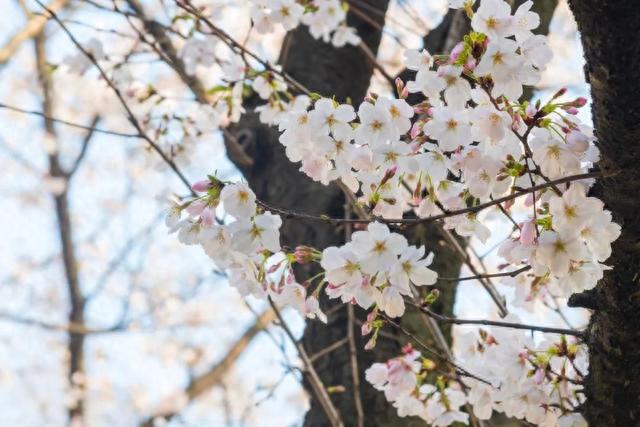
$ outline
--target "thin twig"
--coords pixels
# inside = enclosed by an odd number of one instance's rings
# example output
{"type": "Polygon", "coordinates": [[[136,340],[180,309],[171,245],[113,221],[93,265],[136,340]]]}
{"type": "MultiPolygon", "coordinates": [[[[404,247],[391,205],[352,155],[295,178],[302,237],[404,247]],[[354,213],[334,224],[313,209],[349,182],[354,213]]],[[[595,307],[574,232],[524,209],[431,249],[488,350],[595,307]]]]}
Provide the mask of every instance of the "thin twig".
{"type": "Polygon", "coordinates": [[[414,303],[410,301],[409,303],[413,305],[429,316],[439,321],[459,325],[468,324],[500,327],[525,330],[537,331],[541,332],[568,335],[583,338],[585,333],[572,329],[549,327],[528,324],[508,322],[487,320],[483,319],[462,319],[440,315],[432,311],[428,308],[414,303]]]}
{"type": "Polygon", "coordinates": [[[353,224],[364,223],[379,222],[389,224],[397,224],[412,225],[430,222],[469,213],[475,213],[504,202],[509,201],[536,191],[551,187],[555,185],[594,178],[601,178],[607,176],[614,176],[616,173],[606,175],[599,171],[596,171],[568,176],[523,189],[522,188],[516,189],[513,193],[475,206],[444,212],[444,213],[423,218],[400,218],[396,219],[380,218],[359,218],[347,219],[313,214],[303,213],[271,206],[263,201],[258,202],[265,209],[282,215],[287,218],[294,218],[321,221],[332,224],[355,223],[353,224]]]}
{"type": "Polygon", "coordinates": [[[338,412],[330,398],[328,393],[323,383],[313,365],[307,353],[302,344],[298,342],[283,318],[279,310],[271,298],[269,298],[269,303],[274,312],[275,312],[281,326],[292,343],[298,351],[301,360],[304,366],[306,375],[332,427],[343,427],[344,425],[338,412]]]}
{"type": "Polygon", "coordinates": [[[128,138],[140,138],[139,134],[126,133],[102,129],[92,126],[88,126],[53,117],[46,114],[40,111],[29,110],[13,106],[0,102],[0,108],[25,114],[38,116],[48,120],[68,126],[93,132],[128,138]]]}

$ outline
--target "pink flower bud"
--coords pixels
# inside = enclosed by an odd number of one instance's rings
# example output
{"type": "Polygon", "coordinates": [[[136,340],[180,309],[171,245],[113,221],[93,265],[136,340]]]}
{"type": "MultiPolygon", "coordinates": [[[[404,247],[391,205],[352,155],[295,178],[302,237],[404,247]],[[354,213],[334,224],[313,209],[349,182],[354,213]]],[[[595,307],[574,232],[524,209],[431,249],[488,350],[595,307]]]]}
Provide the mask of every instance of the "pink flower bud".
{"type": "Polygon", "coordinates": [[[566,109],[567,113],[571,115],[576,115],[580,112],[579,111],[576,107],[570,107],[566,109]]]}
{"type": "Polygon", "coordinates": [[[469,57],[465,63],[464,65],[464,69],[468,71],[472,71],[476,68],[477,64],[477,62],[475,58],[471,57],[469,57]]]}
{"type": "Polygon", "coordinates": [[[371,333],[372,329],[372,328],[371,324],[367,322],[368,323],[363,323],[363,325],[361,327],[361,332],[362,336],[365,336],[371,333]]]}
{"type": "Polygon", "coordinates": [[[450,54],[450,62],[453,63],[457,61],[460,55],[464,50],[464,44],[463,42],[459,42],[452,50],[450,54]]]}
{"type": "Polygon", "coordinates": [[[214,223],[215,217],[215,213],[214,209],[208,207],[202,211],[200,215],[201,218],[204,225],[208,226],[206,227],[211,227],[214,223]]]}
{"type": "Polygon", "coordinates": [[[311,261],[313,258],[313,251],[310,247],[306,246],[299,246],[295,248],[294,255],[296,261],[300,264],[304,264],[311,261]]]}
{"type": "Polygon", "coordinates": [[[587,99],[583,97],[578,97],[574,102],[574,103],[576,106],[577,107],[581,107],[587,104],[587,99]]]}
{"type": "Polygon", "coordinates": [[[212,185],[210,181],[211,180],[203,180],[197,182],[192,185],[192,189],[197,192],[206,192],[210,189],[212,185]]]}
{"type": "Polygon", "coordinates": [[[410,137],[413,139],[414,139],[421,133],[422,129],[422,124],[419,120],[418,122],[414,123],[411,129],[410,133],[410,137]]]}
{"type": "Polygon", "coordinates": [[[534,243],[536,236],[536,224],[532,221],[527,221],[521,226],[520,243],[524,245],[530,245],[534,243]]]}
{"type": "Polygon", "coordinates": [[[395,176],[395,175],[397,171],[397,165],[394,165],[387,169],[387,170],[381,181],[381,185],[385,183],[395,176]]]}
{"type": "Polygon", "coordinates": [[[533,206],[534,202],[534,198],[532,193],[529,193],[525,198],[524,204],[526,207],[530,207],[533,206]]]}
{"type": "Polygon", "coordinates": [[[397,91],[397,93],[401,93],[404,87],[404,83],[399,77],[395,79],[395,84],[397,91]]]}
{"type": "Polygon", "coordinates": [[[190,215],[195,216],[199,215],[205,208],[207,203],[202,200],[197,200],[191,203],[190,203],[186,210],[190,215]]]}
{"type": "Polygon", "coordinates": [[[538,385],[540,385],[543,383],[545,376],[544,370],[540,369],[537,369],[533,377],[534,382],[538,385]]]}
{"type": "Polygon", "coordinates": [[[570,131],[567,135],[567,144],[570,150],[578,154],[584,153],[589,147],[589,141],[587,136],[583,133],[578,130],[573,130],[575,131],[570,131]]]}
{"type": "Polygon", "coordinates": [[[514,115],[512,119],[512,122],[511,127],[513,131],[517,131],[519,128],[521,123],[521,119],[519,115],[514,115]]]}
{"type": "Polygon", "coordinates": [[[374,347],[375,349],[376,341],[376,337],[374,336],[366,343],[364,349],[367,351],[372,350],[374,347]]]}
{"type": "Polygon", "coordinates": [[[567,88],[565,87],[560,89],[553,95],[552,99],[555,99],[562,96],[567,92],[567,88]]]}
{"type": "Polygon", "coordinates": [[[412,352],[413,352],[413,347],[411,343],[408,343],[404,346],[403,346],[401,350],[403,354],[408,354],[412,352]]]}
{"type": "Polygon", "coordinates": [[[409,91],[407,87],[404,87],[401,92],[400,97],[402,99],[406,99],[409,95],[409,91]]]}
{"type": "Polygon", "coordinates": [[[530,103],[531,104],[528,104],[525,110],[525,113],[528,118],[533,118],[538,111],[534,105],[530,103]]]}

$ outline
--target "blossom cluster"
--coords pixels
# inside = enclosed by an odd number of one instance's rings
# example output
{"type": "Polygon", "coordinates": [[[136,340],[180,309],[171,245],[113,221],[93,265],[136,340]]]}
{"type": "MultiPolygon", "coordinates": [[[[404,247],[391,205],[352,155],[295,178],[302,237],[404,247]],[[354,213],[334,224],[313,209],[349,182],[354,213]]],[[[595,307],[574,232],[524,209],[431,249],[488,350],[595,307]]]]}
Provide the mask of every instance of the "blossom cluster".
{"type": "MultiPolygon", "coordinates": [[[[419,352],[410,347],[405,348],[402,355],[382,363],[375,363],[365,372],[366,380],[379,390],[384,392],[386,399],[392,403],[400,417],[417,416],[435,426],[445,426],[457,422],[467,423],[469,414],[461,411],[463,405],[468,404],[472,407],[474,416],[481,420],[489,420],[494,411],[541,426],[554,427],[585,426],[584,419],[575,410],[584,400],[580,385],[588,370],[586,348],[563,337],[536,343],[522,331],[501,329],[464,334],[457,343],[458,361],[475,376],[447,382],[444,375],[436,376],[436,363],[422,357],[419,352]]],[[[518,320],[513,315],[508,320],[518,320]]]]}
{"type": "MultiPolygon", "coordinates": [[[[483,204],[515,190],[586,172],[599,157],[592,131],[574,116],[586,101],[582,98],[563,102],[564,90],[559,91],[545,104],[520,101],[524,85],[534,84],[551,55],[544,36],[532,34],[540,18],[530,10],[532,2],[525,2],[511,16],[510,7],[501,0],[484,0],[473,16],[471,33],[447,55],[434,57],[424,50],[406,52],[406,66],[416,72],[415,79],[406,83],[397,81],[397,99],[372,94],[356,109],[333,99],[302,95],[285,102],[281,97],[261,109],[261,118],[265,123],[277,125],[282,132],[280,140],[290,161],[301,162],[301,170],[310,177],[325,184],[340,179],[374,215],[392,220],[409,213],[424,218],[483,204]],[[422,95],[423,101],[412,106],[406,101],[411,92],[422,95]]],[[[528,195],[525,204],[532,214],[518,225],[520,234],[505,244],[500,253],[511,265],[525,263],[534,267],[530,275],[505,280],[520,282],[528,276],[529,298],[542,288],[560,297],[594,286],[605,267],[601,263],[610,255],[610,244],[619,236],[619,229],[600,201],[586,196],[586,180],[579,183],[552,186],[528,195]]],[[[484,241],[492,234],[473,211],[463,215],[444,215],[444,226],[463,236],[474,236],[484,241]]],[[[505,216],[512,204],[504,204],[505,216]]]]}
{"type": "Polygon", "coordinates": [[[593,288],[608,267],[602,263],[611,255],[611,244],[620,235],[621,227],[612,221],[611,213],[603,208],[603,204],[599,199],[585,196],[586,188],[581,184],[573,183],[569,189],[558,195],[550,193],[543,196],[541,202],[542,207],[538,209],[537,218],[530,218],[522,224],[518,238],[505,240],[498,251],[509,264],[531,266],[530,273],[504,279],[503,282],[516,288],[516,305],[533,308],[532,302],[536,300],[542,301],[545,295],[567,297],[574,293],[593,288]],[[538,232],[538,224],[542,230],[538,232]]]}
{"type": "Polygon", "coordinates": [[[267,33],[272,31],[274,26],[278,24],[288,31],[292,30],[302,23],[307,26],[311,35],[317,39],[322,39],[326,42],[330,42],[337,47],[342,47],[348,44],[357,46],[361,41],[355,29],[346,25],[347,5],[337,0],[251,0],[251,17],[255,27],[260,33],[267,33]]]}
{"type": "Polygon", "coordinates": [[[404,348],[401,356],[389,360],[384,363],[375,363],[365,371],[365,379],[378,390],[383,391],[387,400],[393,403],[400,417],[417,416],[425,420],[431,426],[447,426],[455,422],[468,423],[468,414],[461,411],[461,406],[465,404],[467,400],[465,394],[454,386],[449,386],[442,376],[438,378],[435,385],[428,382],[427,378],[435,367],[435,363],[429,359],[423,358],[420,353],[409,345],[404,348]]]}
{"type": "MultiPolygon", "coordinates": [[[[471,199],[479,203],[506,193],[514,185],[519,184],[520,173],[527,168],[523,156],[525,149],[519,140],[538,112],[536,107],[518,103],[523,84],[530,85],[536,82],[543,67],[551,56],[543,36],[535,36],[530,31],[539,23],[530,10],[531,2],[523,4],[513,16],[500,12],[504,7],[495,8],[493,2],[483,2],[472,22],[474,30],[444,58],[435,58],[425,51],[407,51],[406,66],[416,72],[415,81],[397,82],[398,99],[372,94],[361,104],[356,113],[352,106],[324,98],[316,100],[301,96],[290,102],[281,101],[269,107],[271,114],[260,116],[266,123],[278,125],[282,132],[281,140],[291,161],[302,162],[302,171],[315,180],[326,183],[339,178],[354,192],[361,191],[360,200],[369,205],[373,214],[387,218],[399,218],[409,210],[422,217],[467,206],[471,199]],[[411,106],[406,100],[410,92],[421,94],[426,100],[411,106]]],[[[445,219],[445,225],[464,236],[475,235],[485,240],[490,232],[472,214],[445,219]]]]}
{"type": "Polygon", "coordinates": [[[370,223],[366,231],[355,231],[350,242],[340,247],[327,247],[322,254],[321,265],[326,273],[327,288],[326,292],[330,298],[340,298],[343,303],[354,303],[367,310],[375,304],[377,308],[391,317],[398,317],[405,313],[404,296],[412,296],[411,284],[418,286],[430,285],[435,283],[437,276],[435,272],[427,268],[432,263],[432,253],[425,257],[425,248],[408,245],[406,238],[399,234],[391,232],[387,226],[378,222],[370,223]]]}
{"type": "Polygon", "coordinates": [[[181,204],[176,202],[170,207],[165,218],[165,222],[172,232],[177,232],[180,242],[189,245],[200,245],[217,266],[228,274],[230,284],[236,288],[243,297],[250,295],[261,299],[272,298],[277,304],[291,306],[305,316],[325,319],[324,314],[320,311],[317,296],[307,294],[306,287],[296,282],[292,268],[293,256],[288,257],[281,252],[280,237],[281,217],[269,212],[259,212],[255,195],[245,183],[223,183],[212,176],[208,179],[193,184],[194,191],[204,194],[181,204]],[[217,220],[216,211],[221,203],[224,211],[234,219],[229,222],[217,220]]]}
{"type": "MultiPolygon", "coordinates": [[[[502,412],[511,417],[525,420],[530,423],[547,427],[587,425],[575,409],[583,402],[584,396],[580,391],[583,378],[588,373],[588,361],[585,347],[569,340],[563,336],[556,340],[546,340],[538,344],[524,332],[519,330],[494,328],[493,330],[463,335],[458,343],[458,355],[464,366],[480,378],[491,383],[487,384],[471,378],[465,378],[464,382],[470,387],[467,400],[473,407],[474,414],[480,419],[489,419],[493,411],[502,412]]],[[[507,319],[517,321],[516,316],[510,315],[507,319]]]]}

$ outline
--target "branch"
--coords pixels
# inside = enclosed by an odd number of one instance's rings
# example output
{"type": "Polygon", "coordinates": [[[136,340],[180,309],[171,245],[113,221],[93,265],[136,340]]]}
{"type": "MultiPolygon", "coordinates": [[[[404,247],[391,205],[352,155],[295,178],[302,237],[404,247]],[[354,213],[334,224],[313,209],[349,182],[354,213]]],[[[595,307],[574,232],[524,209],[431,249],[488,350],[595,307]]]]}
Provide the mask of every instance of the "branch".
{"type": "Polygon", "coordinates": [[[85,50],[84,48],[66,26],[58,17],[55,12],[46,7],[40,0],[35,0],[39,5],[48,12],[51,16],[59,25],[72,42],[98,70],[101,77],[113,91],[127,115],[130,122],[138,133],[138,136],[146,141],[151,147],[174,172],[187,188],[191,194],[195,196],[196,194],[191,187],[190,183],[171,158],[168,157],[164,152],[144,131],[141,125],[127,103],[117,86],[109,78],[104,70],[99,64],[91,53],[85,50]]]}
{"type": "MultiPolygon", "coordinates": [[[[208,371],[202,375],[192,378],[185,390],[185,393],[189,402],[194,401],[208,391],[215,385],[219,383],[234,365],[236,361],[258,334],[276,318],[276,314],[272,309],[267,309],[258,317],[253,325],[248,329],[244,333],[231,347],[223,358],[208,371]]],[[[161,418],[168,421],[179,414],[176,412],[168,413],[152,416],[140,423],[140,427],[152,427],[156,419],[161,418]]]]}
{"type": "Polygon", "coordinates": [[[107,130],[94,127],[91,127],[61,119],[55,118],[40,111],[28,110],[13,106],[0,102],[0,109],[5,109],[30,115],[38,116],[50,121],[68,126],[93,132],[111,135],[128,138],[140,138],[139,134],[124,133],[120,132],[107,130]]]}
{"type": "Polygon", "coordinates": [[[488,278],[509,277],[515,277],[522,273],[527,271],[531,269],[531,266],[527,265],[516,270],[507,272],[486,274],[462,277],[438,277],[439,280],[448,281],[457,281],[455,282],[463,281],[476,280],[488,278]]]}
{"type": "Polygon", "coordinates": [[[474,206],[451,211],[445,211],[444,213],[423,218],[401,218],[397,219],[375,218],[360,218],[348,219],[303,213],[271,206],[262,201],[257,201],[264,209],[281,215],[286,218],[301,219],[327,222],[333,225],[349,223],[356,224],[379,222],[389,224],[399,224],[412,225],[434,221],[446,218],[469,213],[476,213],[490,207],[509,201],[536,191],[566,183],[594,178],[610,177],[615,175],[619,172],[614,172],[609,174],[605,174],[599,171],[591,172],[573,175],[553,180],[530,187],[524,189],[520,188],[508,195],[474,206]]]}
{"type": "Polygon", "coordinates": [[[84,138],[81,147],[80,151],[72,165],[68,171],[66,171],[66,177],[71,178],[75,173],[79,167],[86,154],[89,144],[95,133],[95,127],[100,119],[99,115],[95,115],[91,123],[90,128],[84,138]]]}
{"type": "Polygon", "coordinates": [[[0,319],[7,321],[29,326],[35,326],[46,330],[66,332],[76,335],[82,335],[103,334],[117,332],[124,330],[120,327],[116,327],[100,329],[87,327],[86,325],[72,322],[65,324],[56,324],[36,319],[21,317],[10,313],[0,312],[0,319]]]}
{"type": "MultiPolygon", "coordinates": [[[[6,63],[18,49],[23,42],[29,39],[37,36],[42,33],[48,20],[48,18],[42,15],[33,15],[28,20],[25,26],[8,41],[0,50],[0,66],[6,63]]],[[[58,12],[68,5],[69,0],[53,0],[48,7],[51,11],[58,12]]]]}
{"type": "Polygon", "coordinates": [[[508,328],[535,331],[574,336],[580,338],[585,337],[583,332],[572,329],[549,327],[519,323],[508,322],[479,319],[462,319],[440,315],[432,311],[428,308],[409,301],[409,303],[417,308],[429,316],[437,320],[442,322],[460,325],[467,324],[502,327],[508,328]]]}
{"type": "MultiPolygon", "coordinates": [[[[184,61],[180,58],[167,33],[164,26],[146,16],[144,9],[138,0],[127,0],[128,5],[135,11],[135,17],[142,21],[144,27],[155,39],[158,42],[160,49],[159,55],[178,75],[183,82],[191,91],[200,104],[210,105],[209,96],[204,86],[197,76],[192,76],[187,73],[184,61]]],[[[243,166],[249,167],[253,165],[253,159],[247,155],[241,144],[238,141],[226,128],[220,127],[225,137],[225,144],[230,156],[238,163],[243,166]]],[[[148,43],[141,34],[142,40],[148,43]]]]}
{"type": "Polygon", "coordinates": [[[359,370],[357,358],[357,350],[355,342],[354,330],[355,326],[355,320],[354,308],[352,304],[347,304],[348,316],[347,335],[349,347],[349,352],[351,368],[353,389],[353,396],[355,403],[357,418],[357,427],[364,427],[364,413],[362,400],[360,392],[360,383],[359,370]]]}
{"type": "MultiPolygon", "coordinates": [[[[62,192],[52,194],[54,202],[58,228],[58,233],[62,250],[62,256],[70,307],[68,317],[69,325],[77,325],[84,329],[84,310],[86,301],[83,295],[79,279],[78,264],[75,252],[73,232],[68,200],[68,188],[69,178],[61,166],[57,150],[50,150],[48,155],[49,173],[51,177],[63,179],[65,186],[62,192]]],[[[42,91],[42,107],[44,115],[50,117],[53,110],[52,81],[47,70],[46,53],[46,40],[43,33],[39,33],[34,40],[37,72],[42,91]]],[[[70,330],[68,343],[69,363],[68,381],[70,386],[74,386],[74,376],[84,374],[84,334],[70,330]]],[[[82,423],[84,411],[84,394],[81,388],[81,394],[75,403],[68,408],[69,424],[82,423]]],[[[52,120],[45,118],[44,125],[46,134],[55,140],[56,136],[54,124],[52,120]]]]}
{"type": "Polygon", "coordinates": [[[286,323],[278,309],[269,297],[269,302],[278,319],[281,326],[290,340],[298,351],[301,360],[305,369],[305,375],[315,393],[318,400],[323,408],[332,427],[343,427],[344,425],[338,412],[330,398],[328,393],[322,381],[318,375],[310,359],[301,343],[298,342],[286,323]]]}

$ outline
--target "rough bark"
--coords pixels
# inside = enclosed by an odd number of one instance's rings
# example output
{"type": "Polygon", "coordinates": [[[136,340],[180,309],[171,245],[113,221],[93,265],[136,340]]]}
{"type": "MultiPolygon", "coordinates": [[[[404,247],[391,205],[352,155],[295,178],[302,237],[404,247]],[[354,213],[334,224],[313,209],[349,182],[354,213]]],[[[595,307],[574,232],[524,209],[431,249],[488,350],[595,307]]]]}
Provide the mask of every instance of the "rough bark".
{"type": "Polygon", "coordinates": [[[640,81],[636,75],[640,65],[640,45],[637,41],[637,33],[640,28],[640,13],[637,2],[621,0],[572,0],[570,4],[577,21],[587,62],[585,72],[593,98],[593,118],[601,152],[600,168],[606,172],[617,172],[615,176],[600,180],[593,189],[592,193],[603,200],[607,209],[611,209],[615,221],[622,225],[622,235],[613,245],[613,252],[608,262],[612,267],[593,291],[572,296],[570,304],[593,310],[587,335],[590,357],[589,374],[586,379],[585,388],[587,400],[583,411],[591,426],[640,426],[640,420],[640,287],[640,216],[638,212],[640,187],[640,81]]]}

